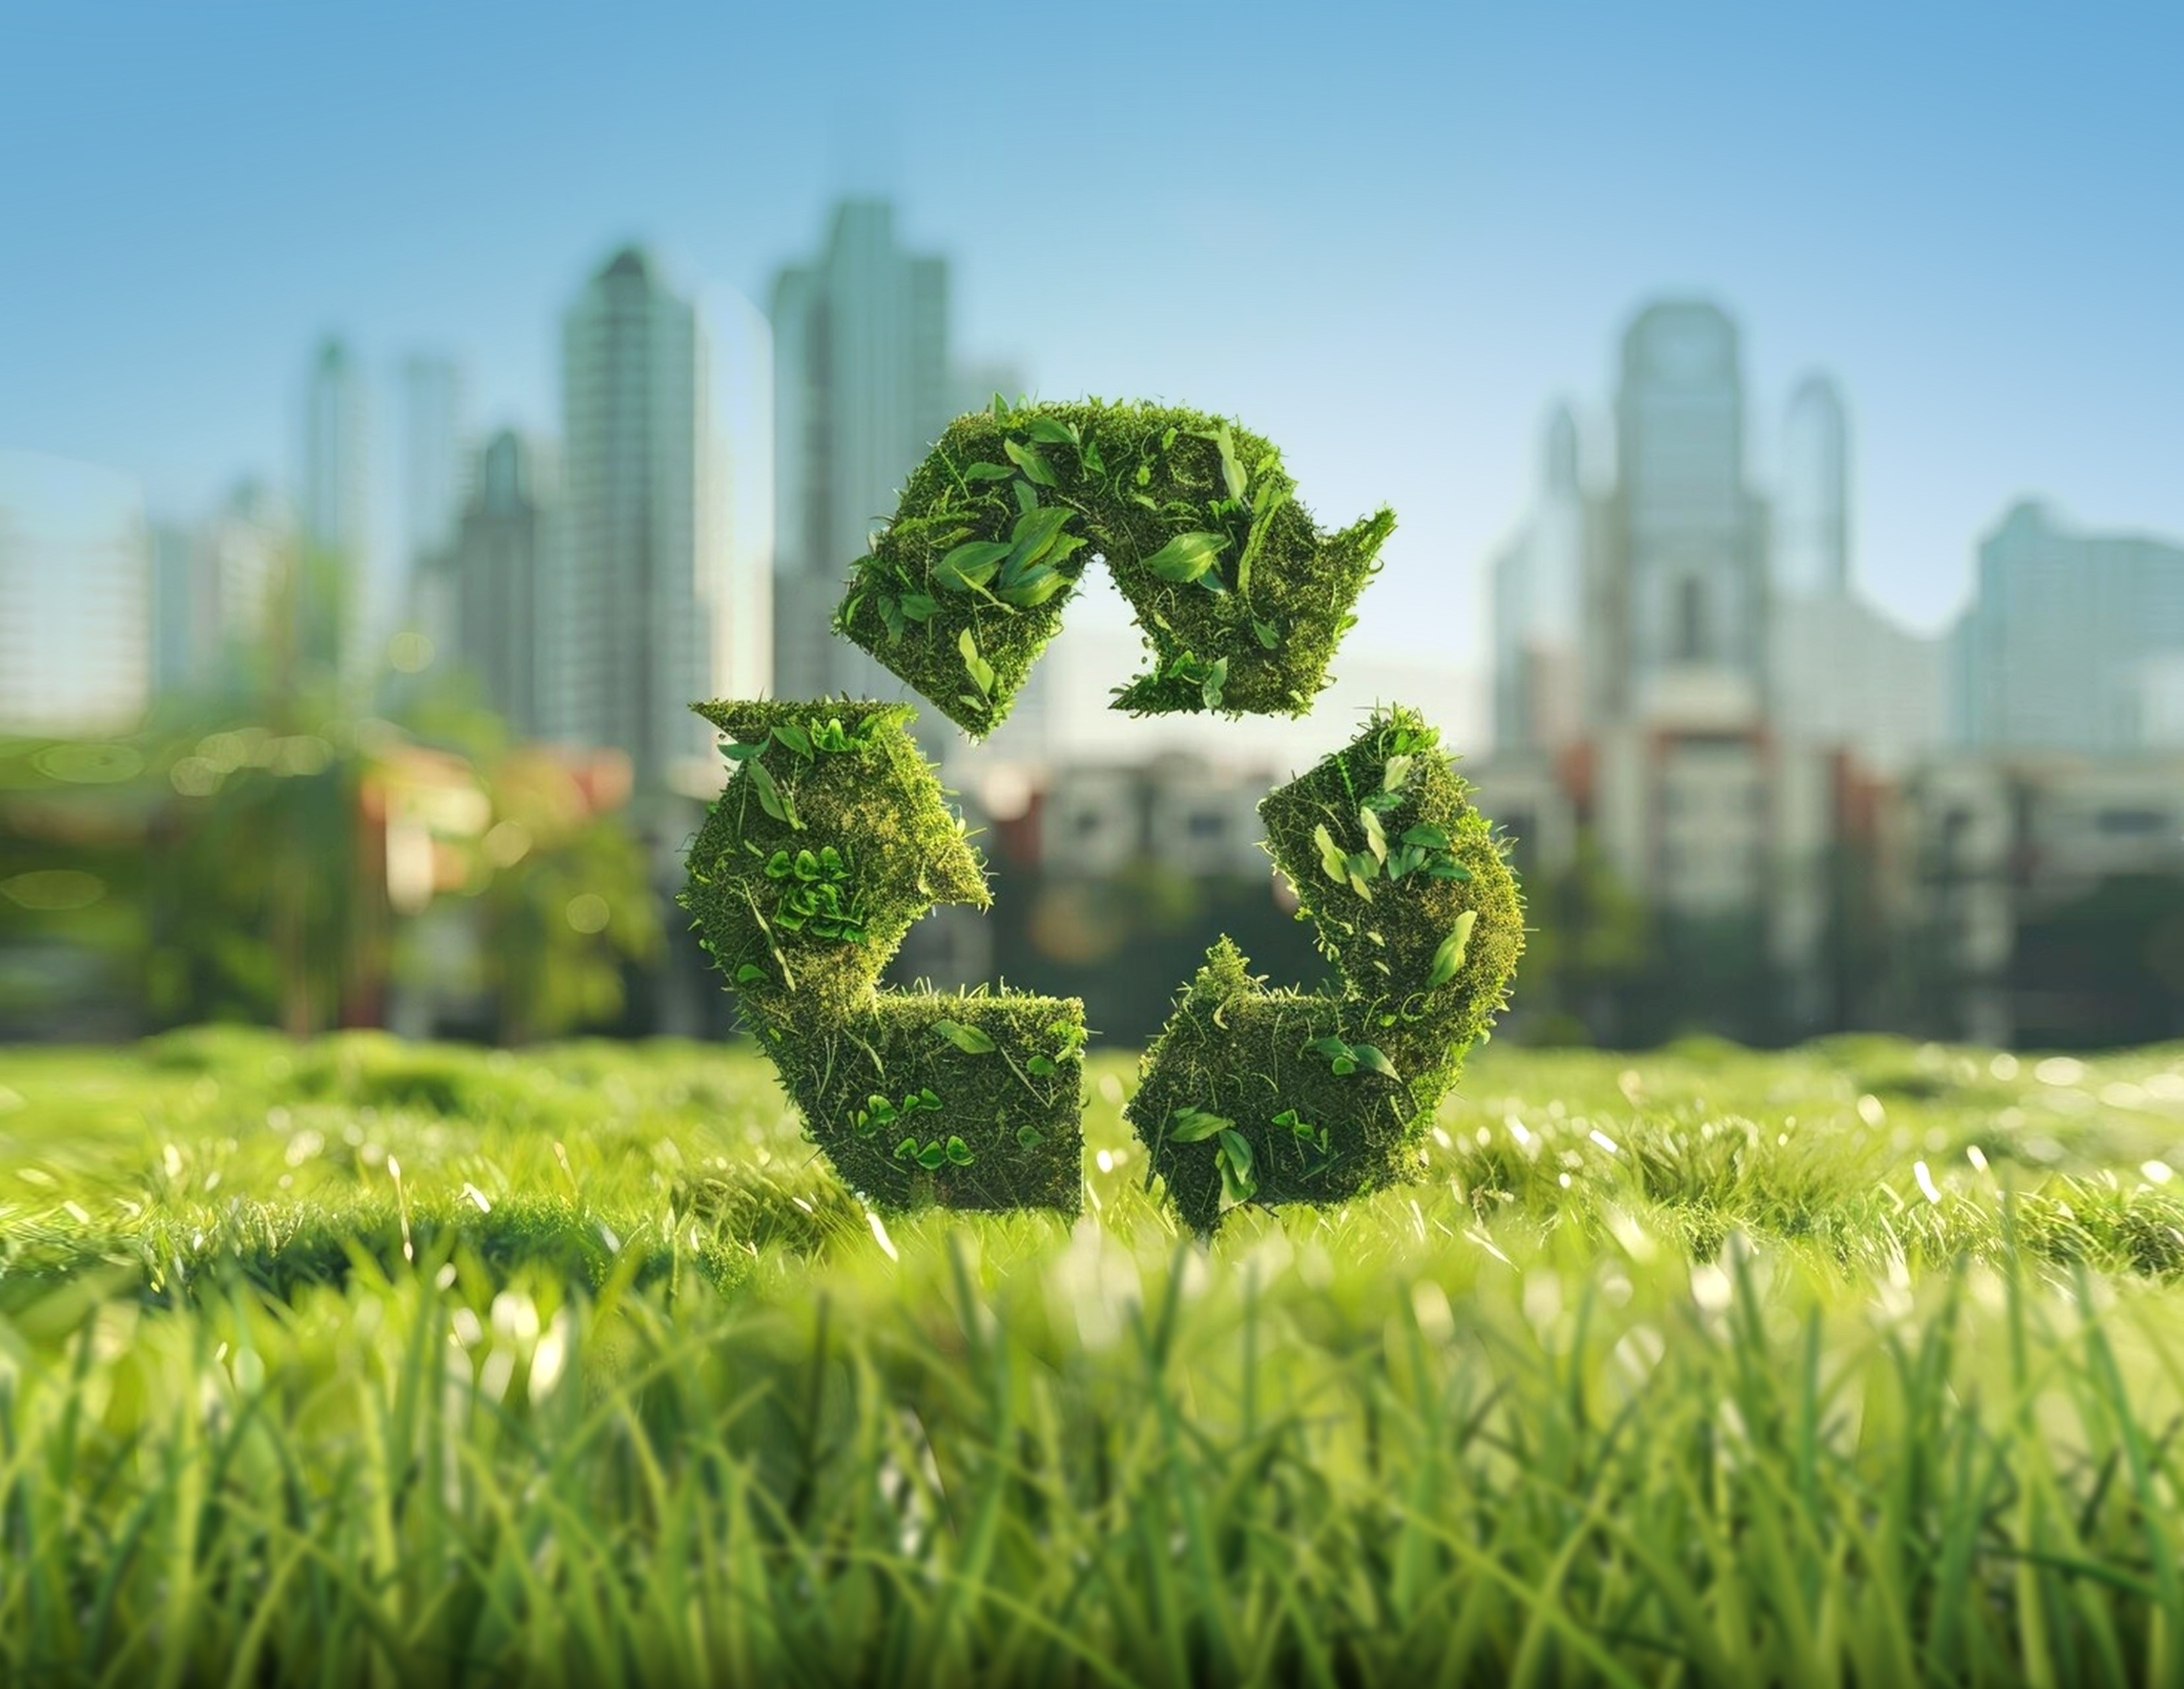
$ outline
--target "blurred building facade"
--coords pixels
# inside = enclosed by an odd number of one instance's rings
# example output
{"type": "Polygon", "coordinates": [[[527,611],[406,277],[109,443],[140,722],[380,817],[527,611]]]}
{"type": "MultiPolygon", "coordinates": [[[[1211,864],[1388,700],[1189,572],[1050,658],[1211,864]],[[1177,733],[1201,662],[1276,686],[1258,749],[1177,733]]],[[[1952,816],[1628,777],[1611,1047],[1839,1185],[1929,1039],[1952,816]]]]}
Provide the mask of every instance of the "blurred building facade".
{"type": "Polygon", "coordinates": [[[549,637],[545,592],[567,568],[559,549],[565,543],[557,455],[552,444],[504,427],[478,453],[473,487],[448,543],[427,555],[421,570],[421,622],[437,646],[475,676],[491,706],[519,739],[543,738],[554,714],[544,694],[543,655],[549,637]]]}
{"type": "Polygon", "coordinates": [[[961,387],[950,376],[948,262],[942,257],[909,251],[899,237],[894,207],[883,199],[849,198],[834,206],[823,248],[809,263],[784,266],[774,278],[770,309],[775,352],[776,581],[775,656],[777,687],[783,696],[895,695],[900,688],[875,662],[831,633],[832,616],[850,568],[894,507],[901,485],[955,413],[961,387]]]}
{"type": "Polygon", "coordinates": [[[577,746],[616,748],[630,757],[640,789],[709,789],[718,783],[712,731],[688,710],[693,700],[765,688],[767,674],[735,672],[733,655],[754,647],[738,633],[766,616],[766,582],[734,568],[727,465],[714,424],[713,355],[705,321],[694,302],[670,286],[656,259],[638,247],[619,250],[588,281],[563,322],[565,543],[550,549],[539,613],[541,726],[549,738],[577,746]]]}
{"type": "Polygon", "coordinates": [[[402,421],[401,477],[403,568],[411,579],[451,543],[465,504],[473,458],[467,438],[463,372],[454,360],[443,354],[419,353],[405,357],[401,367],[402,421]]]}
{"type": "Polygon", "coordinates": [[[0,727],[16,732],[62,733],[109,732],[133,722],[148,701],[153,652],[152,544],[136,482],[112,468],[37,454],[0,450],[0,727]]]}
{"type": "Polygon", "coordinates": [[[2014,505],[1979,546],[1975,597],[1952,633],[1951,692],[1956,739],[1970,748],[2130,755],[2159,744],[2168,733],[2175,665],[2184,654],[2184,547],[2146,537],[2074,532],[2042,504],[2028,501],[2014,505]]]}

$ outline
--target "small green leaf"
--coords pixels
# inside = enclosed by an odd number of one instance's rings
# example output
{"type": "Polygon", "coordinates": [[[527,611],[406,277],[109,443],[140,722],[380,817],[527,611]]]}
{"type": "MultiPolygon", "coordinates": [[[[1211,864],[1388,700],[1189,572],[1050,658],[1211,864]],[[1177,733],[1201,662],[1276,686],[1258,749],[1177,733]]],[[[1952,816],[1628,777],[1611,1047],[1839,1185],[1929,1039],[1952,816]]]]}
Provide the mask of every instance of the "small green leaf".
{"type": "Polygon", "coordinates": [[[1366,837],[1368,850],[1377,862],[1384,864],[1388,853],[1388,844],[1384,827],[1378,811],[1369,806],[1360,810],[1360,821],[1366,837]]]}
{"type": "Polygon", "coordinates": [[[933,583],[946,591],[961,592],[974,587],[983,587],[993,577],[1013,548],[1009,541],[967,541],[953,548],[933,566],[931,572],[933,583]]]}
{"type": "Polygon", "coordinates": [[[1466,910],[1458,917],[1452,929],[1438,947],[1432,959],[1427,989],[1435,989],[1451,980],[1462,966],[1476,917],[1475,910],[1466,910]]]}
{"type": "Polygon", "coordinates": [[[964,661],[967,672],[981,700],[989,700],[994,676],[992,667],[981,655],[972,630],[967,627],[959,634],[958,647],[964,661]]]}
{"type": "Polygon", "coordinates": [[[976,1055],[993,1052],[997,1047],[993,1039],[981,1028],[962,1025],[951,1020],[944,1019],[934,1022],[931,1029],[934,1034],[950,1042],[965,1052],[976,1055]]]}
{"type": "Polygon", "coordinates": [[[1228,658],[1224,656],[1216,660],[1207,666],[1201,683],[1201,702],[1207,710],[1214,710],[1221,707],[1228,671],[1228,658]]]}
{"type": "Polygon", "coordinates": [[[1352,1046],[1356,1060],[1360,1067],[1392,1080],[1397,1080],[1399,1077],[1393,1064],[1385,1054],[1376,1046],[1369,1044],[1362,1044],[1352,1046]]]}
{"type": "Polygon", "coordinates": [[[905,1136],[895,1147],[893,1152],[894,1158],[900,1160],[914,1160],[918,1157],[919,1146],[915,1136],[905,1136]]]}
{"type": "Polygon", "coordinates": [[[1462,882],[1470,880],[1472,876],[1469,869],[1451,858],[1435,861],[1426,870],[1430,877],[1462,882]]]}
{"type": "Polygon", "coordinates": [[[763,741],[755,744],[739,743],[723,744],[720,748],[722,755],[730,761],[740,764],[759,755],[765,748],[763,741]]]}
{"type": "Polygon", "coordinates": [[[1004,440],[1005,453],[1032,482],[1039,486],[1051,488],[1060,484],[1054,471],[1035,446],[1019,443],[1012,440],[1004,440]]]}
{"type": "Polygon", "coordinates": [[[1413,765],[1413,759],[1409,754],[1390,755],[1384,765],[1382,784],[1384,790],[1392,793],[1401,791],[1407,780],[1413,765]]]}
{"type": "Polygon", "coordinates": [[[1144,566],[1157,578],[1180,584],[1199,581],[1211,570],[1228,541],[1221,535],[1203,532],[1191,532],[1176,536],[1146,560],[1144,566]]]}
{"type": "Polygon", "coordinates": [[[744,963],[739,967],[734,977],[737,984],[748,984],[763,983],[766,977],[763,969],[752,963],[744,963]]]}
{"type": "Polygon", "coordinates": [[[1278,648],[1280,643],[1280,637],[1278,630],[1270,623],[1262,620],[1253,618],[1252,626],[1255,636],[1263,648],[1271,650],[1278,648]]]}
{"type": "Polygon", "coordinates": [[[1004,603],[1018,607],[1033,607],[1044,603],[1070,584],[1068,577],[1043,565],[1034,567],[1013,583],[1002,587],[997,594],[1004,603]]]}
{"type": "Polygon", "coordinates": [[[1244,499],[1247,487],[1247,478],[1236,452],[1231,427],[1224,421],[1213,437],[1219,452],[1223,483],[1229,498],[1240,501],[1244,499]]]}
{"type": "Polygon", "coordinates": [[[937,1140],[927,1144],[916,1151],[916,1160],[920,1167],[928,1171],[936,1170],[949,1159],[948,1147],[937,1140]]]}
{"type": "Polygon", "coordinates": [[[1027,514],[1039,508],[1039,502],[1036,488],[1028,480],[1019,478],[1013,482],[1012,491],[1020,511],[1027,514]]]}
{"type": "Polygon", "coordinates": [[[1315,827],[1313,839],[1318,850],[1323,871],[1330,880],[1340,887],[1349,884],[1348,871],[1343,853],[1336,847],[1324,823],[1315,827]]]}
{"type": "Polygon", "coordinates": [[[938,601],[931,596],[923,593],[909,592],[903,594],[899,602],[900,613],[907,620],[922,622],[929,620],[938,610],[938,601]]]}
{"type": "Polygon", "coordinates": [[[793,722],[777,723],[772,730],[772,737],[793,751],[808,760],[814,755],[811,740],[805,729],[793,722]]]}
{"type": "Polygon", "coordinates": [[[987,482],[1010,479],[1017,473],[1012,465],[980,462],[971,465],[964,471],[965,479],[972,482],[987,482]]]}
{"type": "Polygon", "coordinates": [[[1446,829],[1436,824],[1422,822],[1407,829],[1401,836],[1402,844],[1431,850],[1445,850],[1450,848],[1450,837],[1446,829]]]}
{"type": "Polygon", "coordinates": [[[1074,448],[1078,445],[1078,434],[1074,427],[1047,415],[1039,415],[1031,417],[1027,423],[1027,430],[1034,441],[1047,443],[1066,445],[1074,448]]]}
{"type": "Polygon", "coordinates": [[[1027,1060],[1026,1067],[1028,1073],[1038,1077],[1050,1077],[1059,1071],[1054,1060],[1043,1055],[1034,1055],[1027,1060]]]}
{"type": "Polygon", "coordinates": [[[1018,1128],[1015,1134],[1016,1140],[1019,1146],[1028,1151],[1037,1149],[1046,1141],[1045,1134],[1035,1125],[1027,1123],[1018,1128]]]}
{"type": "Polygon", "coordinates": [[[1221,1131],[1219,1162],[1224,1203],[1232,1205],[1250,1201],[1259,1188],[1254,1170],[1252,1151],[1249,1142],[1232,1129],[1221,1131]]]}
{"type": "Polygon", "coordinates": [[[975,1157],[961,1136],[951,1135],[946,1140],[945,1152],[947,1160],[955,1165],[962,1166],[971,1165],[975,1157]]]}
{"type": "Polygon", "coordinates": [[[1189,1144],[1211,1138],[1234,1125],[1230,1119],[1189,1106],[1182,1106],[1171,1112],[1167,1138],[1172,1144],[1189,1144]]]}
{"type": "Polygon", "coordinates": [[[771,772],[762,761],[754,758],[744,763],[747,777],[752,783],[762,809],[768,816],[800,831],[801,823],[795,815],[792,801],[783,794],[771,772]]]}

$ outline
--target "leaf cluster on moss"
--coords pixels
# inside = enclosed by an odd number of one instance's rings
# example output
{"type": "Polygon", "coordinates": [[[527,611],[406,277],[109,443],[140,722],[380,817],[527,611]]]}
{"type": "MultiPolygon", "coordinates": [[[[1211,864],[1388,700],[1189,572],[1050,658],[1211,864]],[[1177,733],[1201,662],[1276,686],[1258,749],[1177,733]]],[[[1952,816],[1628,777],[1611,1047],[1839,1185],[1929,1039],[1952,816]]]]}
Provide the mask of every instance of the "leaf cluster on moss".
{"type": "Polygon", "coordinates": [[[1188,409],[1097,400],[1009,406],[997,396],[992,409],[957,418],[908,480],[894,517],[856,567],[834,626],[976,738],[1002,722],[1093,557],[1104,559],[1152,655],[1149,671],[1117,691],[1116,707],[1137,714],[1206,711],[1302,715],[1327,683],[1327,668],[1396,519],[1384,509],[1336,533],[1318,527],[1270,442],[1228,420],[1188,409]]]}
{"type": "Polygon", "coordinates": [[[1340,1201],[1411,1176],[1418,1162],[1419,1140],[1470,1048],[1489,1034],[1523,945],[1522,899],[1499,842],[1421,716],[1400,705],[1375,712],[1355,741],[1261,802],[1270,855],[1299,895],[1298,919],[1309,921],[1340,984],[1315,991],[1269,989],[1225,936],[1212,949],[1143,1062],[1143,1083],[1126,1112],[1183,1219],[1206,1232],[1236,1202],[1340,1201]]]}
{"type": "Polygon", "coordinates": [[[989,906],[982,863],[908,728],[909,705],[846,701],[710,703],[695,707],[730,739],[722,752],[733,771],[690,847],[683,905],[815,1140],[848,1184],[885,1207],[1078,1208],[1081,1183],[1080,1075],[1084,1034],[1081,1001],[1004,991],[961,995],[878,991],[878,981],[912,923],[939,902],[989,906]]]}

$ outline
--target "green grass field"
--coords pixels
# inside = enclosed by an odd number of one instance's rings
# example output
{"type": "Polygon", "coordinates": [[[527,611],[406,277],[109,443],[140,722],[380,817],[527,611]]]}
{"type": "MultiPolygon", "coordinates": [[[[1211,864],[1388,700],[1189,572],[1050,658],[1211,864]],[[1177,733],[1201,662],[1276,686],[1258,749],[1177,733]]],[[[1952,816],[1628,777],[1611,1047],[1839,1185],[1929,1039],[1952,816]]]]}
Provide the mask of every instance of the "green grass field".
{"type": "Polygon", "coordinates": [[[128,1051],[0,1052],[0,1684],[1114,1683],[2136,1684],[2184,1682],[2184,1049],[2041,1062],[1859,1039],[1772,1056],[1697,1045],[1641,1057],[1487,1048],[1440,1113],[1425,1179],[1340,1211],[1240,1212],[1203,1248],[1144,1189],[1145,1157],[1119,1121],[1134,1063],[1111,1055],[1089,1066],[1084,1217],[875,1218],[816,1163],[760,1060],[736,1049],[578,1045],[516,1056],[347,1037],[300,1048],[256,1033],[196,1031],[128,1051]]]}

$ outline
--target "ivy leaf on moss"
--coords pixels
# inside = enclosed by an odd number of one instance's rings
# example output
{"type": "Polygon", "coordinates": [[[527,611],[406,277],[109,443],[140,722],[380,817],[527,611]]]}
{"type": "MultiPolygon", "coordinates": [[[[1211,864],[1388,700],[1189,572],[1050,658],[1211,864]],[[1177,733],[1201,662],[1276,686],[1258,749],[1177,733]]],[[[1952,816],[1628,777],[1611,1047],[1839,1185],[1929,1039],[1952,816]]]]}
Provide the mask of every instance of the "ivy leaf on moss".
{"type": "Polygon", "coordinates": [[[1241,502],[1245,498],[1248,482],[1246,475],[1237,454],[1230,426],[1224,421],[1212,437],[1218,450],[1224,487],[1230,499],[1241,502]]]}
{"type": "Polygon", "coordinates": [[[1038,509],[1039,502],[1036,488],[1028,480],[1018,478],[1012,483],[1012,492],[1020,511],[1028,513],[1038,509]]]}
{"type": "Polygon", "coordinates": [[[1011,479],[1017,472],[1012,465],[982,462],[971,465],[964,471],[965,479],[972,482],[986,482],[1011,479]]]}
{"type": "Polygon", "coordinates": [[[1433,956],[1427,986],[1428,990],[1438,989],[1452,979],[1463,964],[1476,917],[1476,911],[1466,910],[1457,918],[1451,931],[1440,943],[1433,956]]]}
{"type": "Polygon", "coordinates": [[[1469,881],[1472,878],[1471,870],[1451,858],[1444,858],[1431,864],[1427,871],[1430,877],[1457,881],[1469,881]]]}
{"type": "Polygon", "coordinates": [[[1034,567],[1012,583],[1003,587],[997,594],[1004,603],[1018,607],[1031,607],[1044,603],[1068,583],[1067,577],[1043,564],[1034,567]]]}
{"type": "Polygon", "coordinates": [[[922,623],[929,620],[938,610],[937,600],[927,594],[920,593],[905,593],[900,601],[900,614],[905,617],[922,623]]]}
{"type": "Polygon", "coordinates": [[[1046,1142],[1046,1135],[1034,1124],[1026,1123],[1019,1127],[1015,1134],[1016,1141],[1027,1151],[1037,1149],[1046,1142]]]}
{"type": "Polygon", "coordinates": [[[1280,637],[1278,630],[1270,623],[1255,617],[1252,622],[1253,633],[1262,648],[1271,650],[1278,648],[1280,643],[1280,637]]]}
{"type": "Polygon", "coordinates": [[[946,1146],[937,1140],[928,1143],[917,1151],[916,1157],[918,1166],[928,1171],[936,1170],[950,1158],[946,1146]]]}
{"type": "Polygon", "coordinates": [[[808,761],[814,755],[812,744],[808,733],[803,727],[792,722],[784,722],[774,725],[771,735],[786,747],[808,761]]]}
{"type": "Polygon", "coordinates": [[[1005,439],[1004,449],[1007,456],[1028,479],[1037,486],[1052,488],[1060,484],[1056,473],[1036,446],[1005,439]]]}
{"type": "Polygon", "coordinates": [[[974,1155],[961,1135],[951,1135],[946,1140],[945,1152],[948,1162],[958,1166],[967,1166],[972,1164],[974,1155]]]}
{"type": "Polygon", "coordinates": [[[766,977],[763,969],[752,963],[744,963],[738,967],[734,977],[738,984],[748,984],[763,983],[766,977]]]}
{"type": "Polygon", "coordinates": [[[1421,822],[1407,829],[1401,836],[1402,844],[1431,850],[1447,850],[1451,844],[1451,839],[1445,828],[1435,823],[1421,822]]]}
{"type": "Polygon", "coordinates": [[[1192,532],[1176,536],[1145,560],[1145,567],[1157,578],[1180,584],[1201,581],[1212,569],[1228,542],[1222,535],[1203,532],[1192,532]]]}
{"type": "Polygon", "coordinates": [[[792,800],[782,792],[772,773],[759,758],[754,757],[744,762],[744,766],[765,813],[795,830],[801,830],[802,824],[796,814],[792,800]]]}
{"type": "Polygon", "coordinates": [[[1074,426],[1044,415],[1032,416],[1027,423],[1027,429],[1033,440],[1047,443],[1067,445],[1074,449],[1078,444],[1078,435],[1074,426]]]}
{"type": "Polygon", "coordinates": [[[1187,1105],[1175,1108],[1171,1114],[1167,1134],[1168,1140],[1174,1144],[1189,1144],[1209,1139],[1233,1126],[1233,1120],[1187,1105]]]}
{"type": "Polygon", "coordinates": [[[965,1052],[976,1055],[993,1052],[997,1047],[994,1040],[982,1029],[961,1024],[951,1020],[943,1019],[933,1023],[932,1032],[965,1052]]]}
{"type": "Polygon", "coordinates": [[[1367,806],[1360,809],[1360,821],[1366,837],[1368,848],[1377,863],[1384,864],[1388,855],[1388,843],[1384,826],[1376,808],[1367,806]]]}
{"type": "Polygon", "coordinates": [[[1055,547],[1072,512],[1065,506],[1034,507],[1024,511],[1013,526],[1006,566],[1011,571],[1020,571],[1038,561],[1055,547]]]}

